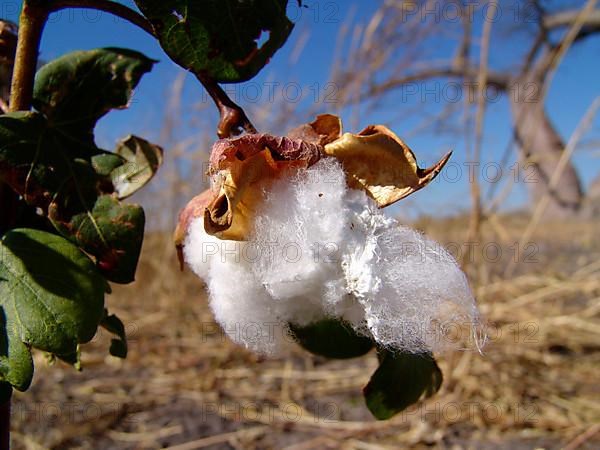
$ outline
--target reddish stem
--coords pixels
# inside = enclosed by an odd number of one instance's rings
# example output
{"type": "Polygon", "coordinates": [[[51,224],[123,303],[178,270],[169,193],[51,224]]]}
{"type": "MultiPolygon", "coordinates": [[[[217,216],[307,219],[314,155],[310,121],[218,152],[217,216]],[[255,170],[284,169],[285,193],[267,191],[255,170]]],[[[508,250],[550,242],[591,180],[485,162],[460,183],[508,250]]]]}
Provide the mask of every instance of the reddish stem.
{"type": "Polygon", "coordinates": [[[256,133],[257,131],[248,118],[243,109],[231,100],[223,89],[219,85],[216,81],[211,78],[201,75],[197,75],[198,80],[201,82],[215,103],[220,113],[220,119],[217,130],[217,134],[219,138],[226,138],[240,134],[242,129],[248,133],[256,133]]]}

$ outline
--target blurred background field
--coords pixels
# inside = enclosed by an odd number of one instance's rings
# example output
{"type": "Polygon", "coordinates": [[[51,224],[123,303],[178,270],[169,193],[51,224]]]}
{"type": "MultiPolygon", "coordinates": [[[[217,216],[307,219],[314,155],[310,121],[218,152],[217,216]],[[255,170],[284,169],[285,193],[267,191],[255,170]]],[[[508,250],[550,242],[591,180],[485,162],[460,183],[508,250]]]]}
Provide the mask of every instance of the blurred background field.
{"type": "MultiPolygon", "coordinates": [[[[526,262],[518,262],[514,276],[507,278],[500,273],[507,266],[480,258],[471,267],[483,281],[474,286],[487,326],[488,342],[481,355],[473,350],[440,356],[439,360],[446,379],[439,394],[387,422],[375,422],[362,402],[361,389],[376,366],[376,356],[331,362],[298,349],[285,359],[261,359],[232,344],[213,322],[201,282],[187,271],[180,274],[175,263],[175,256],[168,234],[152,233],[145,243],[137,281],[132,286],[120,287],[109,298],[109,307],[122,317],[129,333],[130,353],[124,362],[105,355],[110,337],[101,334],[83,349],[83,372],[77,373],[67,366],[48,367],[39,355],[34,385],[28,393],[16,395],[13,410],[15,448],[34,449],[44,448],[127,449],[159,448],[192,449],[324,449],[471,448],[475,449],[520,448],[599,448],[600,388],[597,377],[600,364],[600,247],[597,222],[548,224],[531,238],[539,250],[526,262]]],[[[417,226],[450,248],[464,232],[466,219],[421,221],[417,226]]],[[[523,231],[524,218],[507,216],[499,219],[505,236],[501,238],[491,229],[485,229],[489,242],[498,242],[507,253],[523,231]]]]}
{"type": "MultiPolygon", "coordinates": [[[[459,2],[474,5],[473,20],[453,20],[452,0],[363,2],[311,1],[306,8],[289,10],[296,24],[292,38],[258,78],[227,91],[246,111],[259,130],[281,133],[324,112],[340,114],[348,131],[358,131],[370,123],[385,123],[409,144],[425,167],[453,148],[452,166],[428,187],[390,209],[390,213],[442,243],[465,268],[480,306],[488,341],[481,354],[473,349],[441,355],[438,360],[445,377],[441,392],[387,422],[374,421],[364,405],[361,390],[377,364],[375,355],[344,361],[329,361],[297,349],[282,359],[262,359],[231,343],[213,321],[203,284],[188,270],[180,273],[171,236],[179,208],[208,184],[204,174],[217,120],[217,113],[197,82],[168,61],[158,46],[136,31],[108,16],[64,15],[49,23],[40,58],[49,60],[71,49],[115,45],[137,48],[163,61],[139,88],[129,110],[111,114],[98,125],[99,144],[111,148],[115,140],[132,131],[165,147],[165,163],[155,180],[136,198],[147,210],[147,234],[135,284],[114,287],[106,305],[123,319],[129,338],[129,355],[125,361],[106,356],[111,337],[102,332],[82,349],[82,373],[58,362],[52,365],[36,352],[36,371],[31,390],[13,397],[12,436],[15,449],[285,449],[290,450],[435,448],[456,449],[600,448],[600,154],[599,133],[600,11],[594,1],[555,1],[459,2]],[[498,20],[485,20],[490,3],[502,9],[498,20]],[[82,31],[76,48],[71,37],[82,31]]],[[[2,15],[14,21],[21,2],[2,2],[2,15]]]]}

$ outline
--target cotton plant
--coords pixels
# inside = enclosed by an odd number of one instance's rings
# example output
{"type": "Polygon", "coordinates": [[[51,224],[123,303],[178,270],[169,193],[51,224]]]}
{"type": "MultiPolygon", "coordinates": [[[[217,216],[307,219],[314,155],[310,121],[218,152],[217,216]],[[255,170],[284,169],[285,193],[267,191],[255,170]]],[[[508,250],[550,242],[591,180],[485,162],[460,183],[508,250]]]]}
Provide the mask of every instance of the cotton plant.
{"type": "Polygon", "coordinates": [[[208,167],[212,187],[191,200],[181,213],[175,237],[181,259],[207,284],[210,306],[217,321],[232,340],[261,355],[282,355],[294,342],[323,357],[342,358],[361,356],[376,347],[380,364],[364,391],[368,407],[378,419],[388,418],[425,395],[432,395],[441,386],[442,374],[432,355],[459,346],[461,342],[447,337],[447,329],[477,330],[478,312],[468,281],[453,257],[443,247],[385,213],[384,208],[425,187],[443,168],[450,154],[428,169],[419,168],[412,150],[388,128],[380,125],[370,126],[357,134],[343,133],[340,119],[332,115],[320,115],[312,123],[299,127],[283,137],[255,133],[215,142],[208,167]]]}

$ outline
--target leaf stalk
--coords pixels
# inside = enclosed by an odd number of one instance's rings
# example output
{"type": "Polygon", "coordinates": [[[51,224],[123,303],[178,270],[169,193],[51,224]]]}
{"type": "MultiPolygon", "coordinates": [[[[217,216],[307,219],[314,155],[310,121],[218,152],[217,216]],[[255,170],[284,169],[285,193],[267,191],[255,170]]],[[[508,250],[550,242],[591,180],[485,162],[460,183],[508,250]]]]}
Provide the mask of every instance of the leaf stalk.
{"type": "Polygon", "coordinates": [[[243,109],[229,98],[227,94],[214,79],[200,74],[196,74],[198,79],[207,91],[215,103],[220,113],[220,120],[217,129],[217,134],[220,139],[226,138],[240,134],[242,130],[253,134],[258,132],[250,121],[243,109]]]}
{"type": "Polygon", "coordinates": [[[109,0],[54,0],[50,6],[50,12],[54,12],[68,8],[73,8],[94,9],[106,12],[112,14],[130,22],[148,33],[154,37],[156,37],[153,26],[145,17],[134,10],[122,4],[109,0]]]}

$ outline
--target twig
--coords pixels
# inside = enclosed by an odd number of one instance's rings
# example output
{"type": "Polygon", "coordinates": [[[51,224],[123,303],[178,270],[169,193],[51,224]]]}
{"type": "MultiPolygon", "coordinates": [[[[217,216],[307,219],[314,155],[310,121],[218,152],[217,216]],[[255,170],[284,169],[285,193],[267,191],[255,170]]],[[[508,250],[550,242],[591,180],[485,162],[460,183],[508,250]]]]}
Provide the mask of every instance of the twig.
{"type": "Polygon", "coordinates": [[[589,0],[579,12],[568,31],[558,46],[551,51],[545,61],[543,61],[542,70],[546,74],[540,97],[540,104],[544,103],[552,81],[559,65],[567,51],[574,42],[586,21],[586,17],[590,15],[594,10],[597,0],[589,0]]]}
{"type": "MultiPolygon", "coordinates": [[[[505,185],[501,192],[495,195],[496,191],[500,184],[495,182],[490,184],[486,197],[487,211],[485,214],[489,213],[493,214],[498,206],[504,201],[505,197],[512,188],[505,185]]],[[[509,159],[515,147],[516,138],[513,132],[512,135],[504,150],[499,164],[503,172],[509,163],[509,159]]],[[[507,183],[505,184],[509,185],[512,183],[507,183]]]]}
{"type": "Polygon", "coordinates": [[[209,446],[225,443],[234,438],[243,436],[244,437],[252,437],[259,436],[267,431],[268,427],[262,425],[251,427],[252,428],[243,428],[239,430],[206,437],[170,447],[167,447],[168,450],[193,450],[205,448],[209,446]]]}
{"type": "Polygon", "coordinates": [[[34,78],[37,65],[38,51],[41,37],[44,26],[48,16],[48,11],[45,7],[27,0],[25,0],[22,9],[19,21],[19,37],[17,45],[13,75],[12,79],[9,106],[9,111],[29,110],[32,101],[34,78]]]}
{"type": "MultiPolygon", "coordinates": [[[[474,80],[477,74],[476,70],[470,66],[459,70],[451,67],[431,67],[416,71],[398,78],[392,78],[380,84],[374,84],[364,94],[364,98],[372,97],[403,86],[412,83],[430,79],[441,78],[458,78],[470,81],[474,80]]],[[[488,71],[488,85],[495,87],[501,91],[507,90],[510,86],[510,75],[503,72],[494,72],[488,71]]]]}
{"type": "Polygon", "coordinates": [[[235,135],[240,134],[241,129],[249,133],[256,133],[256,130],[246,115],[243,109],[231,100],[223,89],[218,84],[216,81],[206,76],[196,74],[197,77],[212,98],[220,112],[220,120],[217,129],[217,134],[219,138],[226,138],[235,135]]]}
{"type": "Polygon", "coordinates": [[[595,424],[589,428],[583,433],[579,435],[574,439],[567,444],[564,448],[566,450],[574,450],[578,448],[600,431],[600,424],[595,424]]]}
{"type": "MultiPolygon", "coordinates": [[[[483,33],[481,38],[480,65],[477,77],[477,86],[478,90],[477,105],[477,110],[475,120],[475,130],[473,154],[473,163],[478,167],[481,157],[481,149],[483,141],[483,125],[486,108],[486,101],[485,96],[488,83],[488,63],[489,47],[493,20],[486,20],[483,27],[483,33]]],[[[469,224],[467,242],[479,239],[481,230],[482,215],[481,192],[480,183],[478,173],[475,173],[471,183],[471,193],[472,209],[469,224]]],[[[492,0],[487,5],[497,8],[496,2],[492,0]]],[[[468,257],[463,258],[463,266],[468,265],[468,257]]]]}
{"type": "Polygon", "coordinates": [[[126,6],[110,0],[56,0],[51,3],[49,12],[55,12],[67,8],[72,8],[95,9],[113,14],[126,20],[137,26],[153,36],[156,36],[152,25],[146,18],[132,9],[126,6]]]}
{"type": "MultiPolygon", "coordinates": [[[[547,29],[571,26],[573,23],[577,21],[580,16],[581,10],[571,10],[569,11],[562,11],[555,14],[543,18],[543,24],[547,29]]],[[[600,28],[600,9],[596,9],[585,14],[584,19],[584,25],[587,27],[592,27],[596,29],[600,28]]]]}

